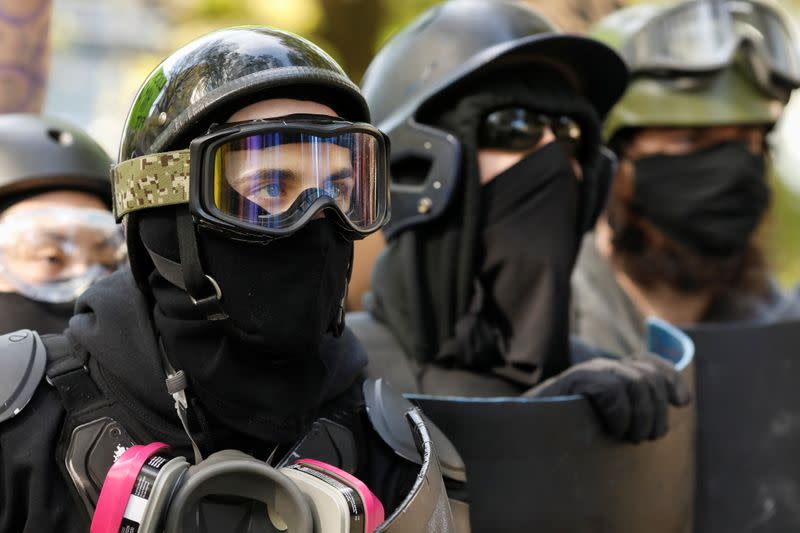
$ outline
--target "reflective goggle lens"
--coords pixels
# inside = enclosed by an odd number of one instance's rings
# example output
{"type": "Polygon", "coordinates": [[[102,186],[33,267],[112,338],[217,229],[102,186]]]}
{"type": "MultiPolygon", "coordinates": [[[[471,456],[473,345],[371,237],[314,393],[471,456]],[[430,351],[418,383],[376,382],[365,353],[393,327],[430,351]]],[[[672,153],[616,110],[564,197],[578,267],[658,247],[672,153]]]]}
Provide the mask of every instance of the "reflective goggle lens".
{"type": "Polygon", "coordinates": [[[265,228],[278,229],[289,228],[299,220],[315,205],[327,204],[336,208],[358,231],[369,231],[381,224],[386,207],[379,191],[379,175],[384,154],[377,137],[365,132],[342,133],[330,136],[291,132],[272,131],[232,139],[217,147],[213,156],[213,205],[220,213],[237,221],[265,228]]]}
{"type": "Polygon", "coordinates": [[[745,1],[732,1],[728,3],[734,23],[735,33],[741,38],[755,45],[759,53],[767,62],[773,72],[791,83],[800,83],[800,60],[797,47],[800,43],[796,42],[796,33],[788,26],[786,21],[775,11],[764,5],[745,1]]]}
{"type": "Polygon", "coordinates": [[[44,211],[34,210],[11,214],[0,223],[0,268],[4,277],[20,293],[34,300],[56,303],[73,301],[93,282],[117,269],[126,260],[126,253],[123,232],[111,213],[100,209],[70,208],[65,207],[44,211]]]}
{"type": "Polygon", "coordinates": [[[626,51],[626,59],[635,68],[690,68],[694,66],[711,69],[718,68],[727,62],[736,45],[736,39],[728,10],[717,3],[701,2],[691,2],[678,6],[650,22],[629,44],[626,51]]]}
{"type": "MultiPolygon", "coordinates": [[[[623,54],[633,71],[653,71],[666,70],[708,72],[723,68],[730,63],[742,42],[753,44],[752,59],[761,64],[761,69],[777,75],[790,84],[800,84],[800,62],[795,34],[787,19],[779,12],[767,5],[747,0],[725,1],[690,1],[669,9],[643,26],[640,30],[624,47],[623,54]]],[[[759,83],[766,84],[769,80],[758,79],[759,83]]]]}
{"type": "Polygon", "coordinates": [[[490,148],[517,151],[530,150],[539,144],[548,128],[552,131],[558,141],[563,142],[569,149],[573,156],[578,151],[581,141],[581,129],[578,123],[570,117],[564,116],[552,116],[523,108],[506,108],[489,113],[483,121],[480,128],[478,142],[480,148],[490,148]]]}

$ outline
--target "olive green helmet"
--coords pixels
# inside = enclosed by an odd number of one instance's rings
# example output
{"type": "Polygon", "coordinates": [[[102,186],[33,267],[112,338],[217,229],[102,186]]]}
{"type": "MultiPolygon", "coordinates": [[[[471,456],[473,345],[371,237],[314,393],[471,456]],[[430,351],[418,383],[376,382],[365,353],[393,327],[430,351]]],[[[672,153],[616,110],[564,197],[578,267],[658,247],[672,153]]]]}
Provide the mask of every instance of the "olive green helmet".
{"type": "MultiPolygon", "coordinates": [[[[754,80],[747,63],[737,54],[725,65],[705,73],[681,72],[664,68],[638,72],[634,65],[630,65],[633,74],[632,81],[623,97],[607,116],[604,126],[604,138],[610,142],[621,129],[662,126],[672,127],[759,124],[773,125],[780,116],[788,98],[788,90],[781,97],[763,88],[754,80]]],[[[591,35],[622,54],[630,56],[631,41],[639,37],[651,27],[659,28],[651,22],[676,7],[662,4],[629,7],[618,11],[603,19],[591,29],[591,35]]],[[[771,5],[757,0],[747,0],[753,5],[777,13],[771,5]]],[[[687,5],[697,0],[690,0],[677,6],[687,5]]],[[[796,85],[792,82],[787,82],[789,90],[796,85]]],[[[669,31],[676,30],[663,23],[669,31]]]]}

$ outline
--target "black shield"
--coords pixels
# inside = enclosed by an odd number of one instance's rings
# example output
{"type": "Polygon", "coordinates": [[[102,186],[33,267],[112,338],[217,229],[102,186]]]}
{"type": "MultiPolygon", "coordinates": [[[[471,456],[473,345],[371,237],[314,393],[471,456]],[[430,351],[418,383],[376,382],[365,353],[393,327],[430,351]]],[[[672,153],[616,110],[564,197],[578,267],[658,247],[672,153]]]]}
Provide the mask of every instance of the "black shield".
{"type": "Polygon", "coordinates": [[[750,325],[708,326],[688,331],[697,348],[696,370],[698,426],[696,533],[728,533],[733,531],[768,532],[800,531],[800,320],[766,325],[750,325]]]}
{"type": "MultiPolygon", "coordinates": [[[[574,532],[579,531],[624,533],[628,532],[687,533],[691,531],[693,502],[695,415],[692,407],[670,410],[670,432],[662,440],[634,445],[616,441],[606,436],[587,400],[579,397],[539,398],[462,398],[410,395],[452,441],[466,462],[473,532],[516,531],[574,532]]],[[[664,323],[654,322],[650,324],[650,349],[674,363],[691,381],[693,349],[688,337],[664,323]]]]}

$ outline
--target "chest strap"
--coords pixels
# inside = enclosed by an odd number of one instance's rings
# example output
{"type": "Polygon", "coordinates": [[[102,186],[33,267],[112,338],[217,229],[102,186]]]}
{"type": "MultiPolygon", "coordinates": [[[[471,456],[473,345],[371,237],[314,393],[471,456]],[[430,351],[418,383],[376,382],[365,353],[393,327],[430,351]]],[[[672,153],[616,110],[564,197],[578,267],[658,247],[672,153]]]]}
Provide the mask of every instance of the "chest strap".
{"type": "Polygon", "coordinates": [[[108,400],[103,395],[90,375],[88,367],[88,355],[85,351],[74,349],[65,335],[61,334],[53,334],[40,337],[47,351],[47,364],[45,372],[47,382],[56,389],[65,410],[71,414],[89,411],[108,404],[108,400]]]}

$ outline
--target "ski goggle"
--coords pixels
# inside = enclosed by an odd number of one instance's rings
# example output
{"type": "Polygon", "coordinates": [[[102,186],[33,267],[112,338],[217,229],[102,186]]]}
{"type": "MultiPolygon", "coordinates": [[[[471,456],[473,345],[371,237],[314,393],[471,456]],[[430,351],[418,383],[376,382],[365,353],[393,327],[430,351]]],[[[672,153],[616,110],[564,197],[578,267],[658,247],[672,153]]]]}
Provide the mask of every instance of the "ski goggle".
{"type": "Polygon", "coordinates": [[[389,216],[388,178],[388,138],[372,125],[314,116],[297,115],[278,120],[262,120],[226,125],[192,142],[189,150],[148,155],[121,163],[112,169],[115,214],[118,219],[129,213],[158,206],[188,203],[191,211],[200,224],[256,238],[285,236],[294,232],[325,209],[333,213],[343,228],[357,238],[378,230],[389,216]]]}
{"type": "Polygon", "coordinates": [[[539,144],[548,128],[552,131],[558,141],[562,142],[568,149],[571,155],[575,155],[579,150],[581,142],[581,128],[575,120],[567,116],[555,116],[520,107],[510,107],[493,111],[486,116],[481,124],[478,137],[478,147],[518,151],[533,149],[539,144]]]}
{"type": "Polygon", "coordinates": [[[797,34],[788,17],[777,8],[754,0],[692,0],[667,9],[641,27],[627,42],[621,53],[633,72],[709,74],[729,66],[740,49],[745,51],[754,77],[765,90],[790,89],[800,86],[800,58],[798,54],[797,34]]]}
{"type": "Polygon", "coordinates": [[[116,270],[126,259],[126,249],[122,230],[110,212],[101,209],[60,207],[55,209],[26,211],[10,214],[0,221],[0,273],[14,288],[17,292],[33,300],[52,303],[63,303],[73,301],[94,282],[116,270]]]}

